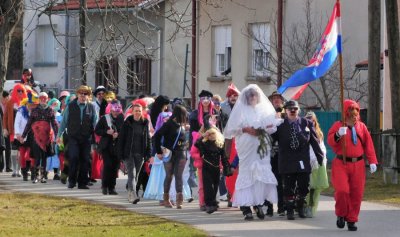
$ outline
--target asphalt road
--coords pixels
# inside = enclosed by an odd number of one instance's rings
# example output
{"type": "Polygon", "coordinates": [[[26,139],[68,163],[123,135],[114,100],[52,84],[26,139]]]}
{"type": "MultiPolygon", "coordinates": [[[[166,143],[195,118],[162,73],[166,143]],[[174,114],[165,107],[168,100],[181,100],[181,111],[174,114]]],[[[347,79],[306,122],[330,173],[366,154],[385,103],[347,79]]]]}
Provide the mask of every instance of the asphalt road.
{"type": "Polygon", "coordinates": [[[346,229],[338,229],[335,224],[336,220],[334,212],[334,200],[330,197],[321,197],[319,210],[314,218],[301,219],[297,217],[295,221],[289,221],[284,217],[279,217],[275,215],[272,217],[267,217],[263,220],[258,220],[256,216],[254,221],[244,221],[241,212],[236,208],[227,208],[227,202],[220,202],[221,209],[211,215],[200,211],[196,200],[191,203],[185,202],[183,210],[169,209],[158,206],[158,202],[153,200],[142,200],[136,205],[128,203],[125,188],[126,176],[121,176],[117,181],[117,196],[101,195],[100,182],[95,183],[89,190],[69,189],[58,181],[49,180],[46,184],[33,184],[29,181],[24,183],[21,178],[12,178],[10,173],[0,173],[0,192],[5,192],[5,190],[45,194],[49,195],[76,198],[111,205],[131,211],[159,216],[165,218],[181,222],[187,223],[197,228],[205,230],[212,236],[243,236],[247,237],[254,236],[305,237],[310,237],[314,236],[323,237],[351,236],[374,237],[394,237],[400,236],[400,208],[392,206],[379,204],[368,202],[363,202],[361,209],[360,220],[357,224],[359,228],[357,232],[350,232],[346,229]]]}

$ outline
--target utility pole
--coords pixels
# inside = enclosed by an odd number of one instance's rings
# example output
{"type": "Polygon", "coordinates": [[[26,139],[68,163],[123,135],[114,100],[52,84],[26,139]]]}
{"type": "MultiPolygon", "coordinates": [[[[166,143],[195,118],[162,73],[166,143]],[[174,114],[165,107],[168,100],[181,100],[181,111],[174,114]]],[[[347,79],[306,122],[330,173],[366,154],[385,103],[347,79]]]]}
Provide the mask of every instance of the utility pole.
{"type": "Polygon", "coordinates": [[[282,84],[282,43],[283,21],[283,0],[278,0],[278,19],[277,23],[278,43],[278,50],[277,54],[278,59],[277,72],[277,88],[279,88],[282,84]]]}
{"type": "Polygon", "coordinates": [[[87,66],[86,57],[86,48],[85,44],[86,32],[85,33],[86,25],[86,17],[85,10],[87,5],[86,2],[88,0],[80,0],[79,20],[80,28],[80,49],[81,69],[81,82],[83,85],[87,85],[86,70],[86,64],[87,66]]]}
{"type": "Polygon", "coordinates": [[[380,150],[380,138],[379,134],[380,128],[381,97],[381,87],[380,76],[381,62],[380,57],[381,49],[380,51],[381,41],[381,0],[369,0],[368,5],[368,51],[368,90],[369,94],[368,99],[368,112],[367,116],[368,120],[368,128],[370,129],[375,150],[379,158],[380,150]]]}
{"type": "Polygon", "coordinates": [[[391,94],[392,118],[392,126],[396,134],[396,152],[397,164],[400,164],[400,138],[397,136],[400,132],[400,96],[399,98],[400,90],[400,49],[399,30],[398,7],[397,0],[386,0],[386,7],[387,35],[389,55],[389,59],[391,94]]]}

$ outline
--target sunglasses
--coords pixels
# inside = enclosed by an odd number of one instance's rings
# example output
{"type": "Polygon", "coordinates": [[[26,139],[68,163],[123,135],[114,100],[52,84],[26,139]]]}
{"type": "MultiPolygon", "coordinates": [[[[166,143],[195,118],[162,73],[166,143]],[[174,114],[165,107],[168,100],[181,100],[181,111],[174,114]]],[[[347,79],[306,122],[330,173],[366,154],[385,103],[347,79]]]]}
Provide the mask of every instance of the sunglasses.
{"type": "Polygon", "coordinates": [[[200,97],[200,101],[210,101],[211,98],[209,97],[200,97]]]}
{"type": "Polygon", "coordinates": [[[300,108],[295,107],[286,108],[290,111],[296,111],[300,108]]]}
{"type": "Polygon", "coordinates": [[[220,102],[213,102],[215,106],[220,106],[220,102]]]}
{"type": "Polygon", "coordinates": [[[23,90],[17,90],[17,93],[23,93],[23,90]]]}
{"type": "Polygon", "coordinates": [[[80,94],[85,96],[89,95],[89,93],[80,93],[80,94]]]}

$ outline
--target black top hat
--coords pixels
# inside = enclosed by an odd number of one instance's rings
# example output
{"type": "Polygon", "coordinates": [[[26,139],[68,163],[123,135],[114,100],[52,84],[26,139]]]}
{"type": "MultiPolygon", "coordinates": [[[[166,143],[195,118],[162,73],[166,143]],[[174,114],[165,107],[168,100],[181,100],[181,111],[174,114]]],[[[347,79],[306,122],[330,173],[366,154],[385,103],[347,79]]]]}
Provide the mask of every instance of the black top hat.
{"type": "Polygon", "coordinates": [[[278,91],[274,91],[269,97],[268,95],[268,99],[271,100],[273,100],[271,99],[275,96],[279,96],[282,100],[283,102],[285,100],[283,96],[282,97],[282,93],[281,95],[278,91]]]}
{"type": "Polygon", "coordinates": [[[299,105],[297,101],[293,100],[291,100],[287,101],[284,105],[285,110],[286,109],[291,107],[295,107],[299,108],[299,105]]]}
{"type": "Polygon", "coordinates": [[[198,96],[201,97],[213,97],[213,95],[210,91],[204,90],[202,90],[199,94],[198,96]]]}

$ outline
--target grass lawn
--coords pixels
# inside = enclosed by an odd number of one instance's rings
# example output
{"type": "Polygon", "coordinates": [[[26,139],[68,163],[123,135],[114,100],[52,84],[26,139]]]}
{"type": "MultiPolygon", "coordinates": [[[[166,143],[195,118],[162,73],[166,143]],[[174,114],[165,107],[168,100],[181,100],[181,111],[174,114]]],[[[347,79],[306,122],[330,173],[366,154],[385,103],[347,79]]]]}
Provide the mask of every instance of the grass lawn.
{"type": "Polygon", "coordinates": [[[139,214],[123,210],[115,209],[98,204],[73,199],[69,199],[33,194],[13,193],[9,192],[0,194],[0,236],[77,236],[105,236],[109,237],[116,236],[195,236],[208,236],[205,232],[181,223],[174,222],[154,216],[139,214]]]}
{"type": "MultiPolygon", "coordinates": [[[[400,184],[384,184],[383,179],[383,173],[380,169],[379,171],[373,174],[368,174],[365,189],[364,196],[363,200],[384,203],[393,205],[400,206],[400,184]]],[[[322,194],[327,195],[333,196],[334,191],[331,182],[330,187],[322,192],[322,194]]],[[[330,170],[328,170],[328,176],[330,181],[330,170]]]]}

